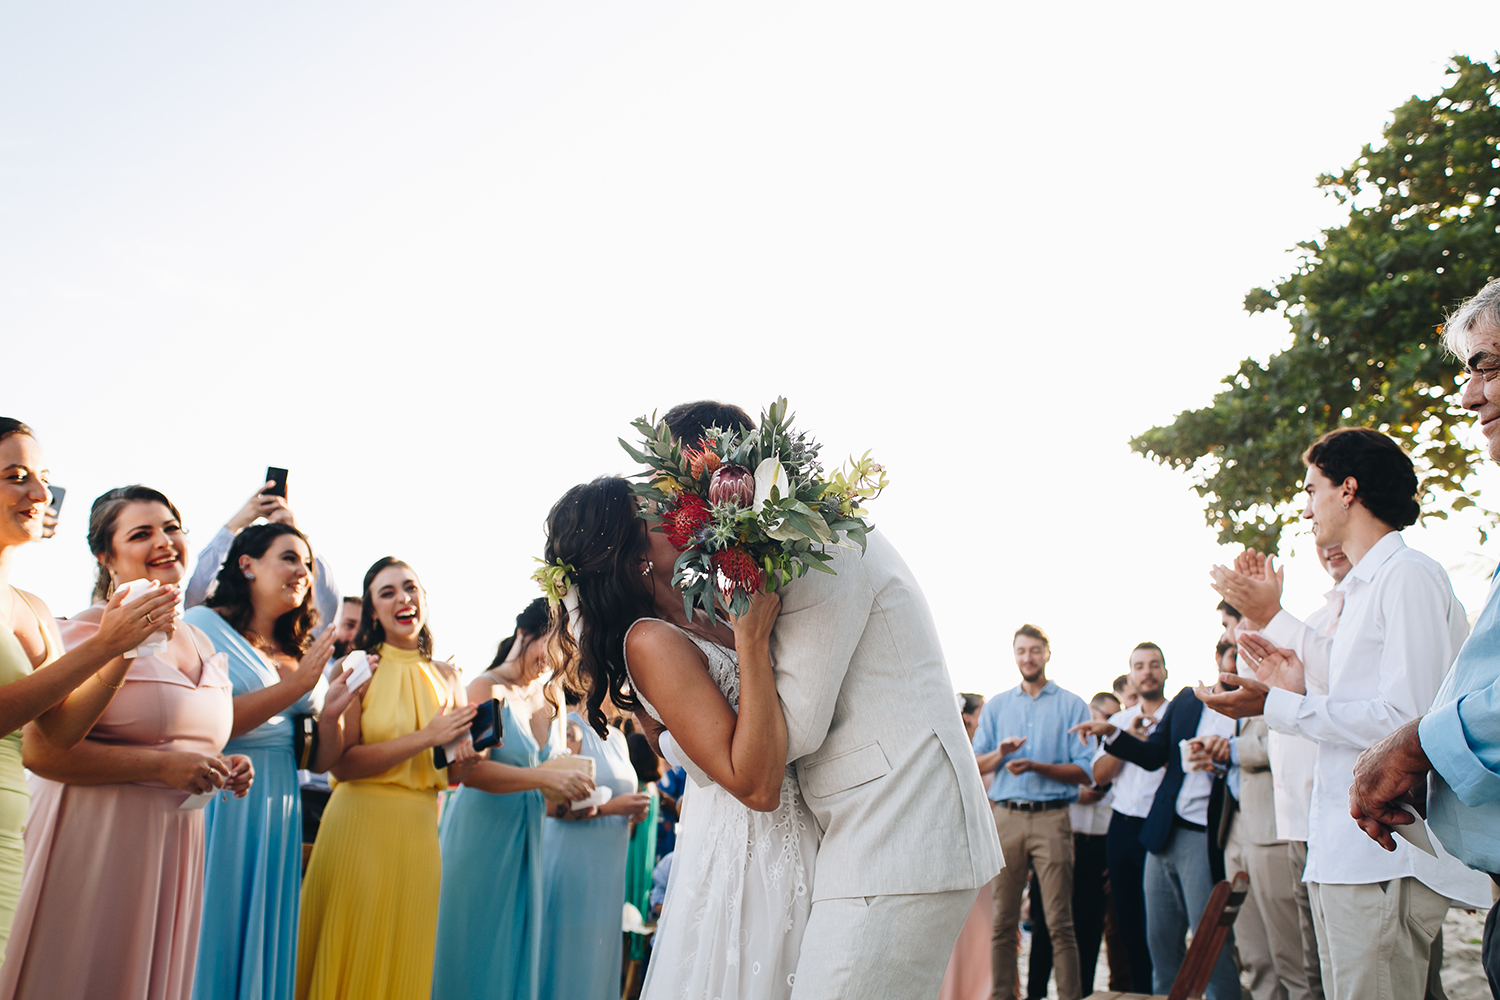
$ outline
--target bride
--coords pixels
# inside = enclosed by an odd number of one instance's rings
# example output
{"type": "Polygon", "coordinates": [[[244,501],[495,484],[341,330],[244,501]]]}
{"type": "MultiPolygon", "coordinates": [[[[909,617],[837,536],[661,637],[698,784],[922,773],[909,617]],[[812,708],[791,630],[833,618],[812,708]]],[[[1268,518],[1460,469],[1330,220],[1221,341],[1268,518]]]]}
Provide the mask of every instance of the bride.
{"type": "Polygon", "coordinates": [[[747,612],[727,624],[686,618],[681,592],[671,585],[677,549],[636,514],[637,504],[625,479],[602,478],[570,489],[548,514],[546,560],[549,566],[565,565],[578,604],[571,630],[566,612],[555,617],[552,636],[586,688],[588,722],[603,734],[606,725],[601,706],[606,696],[627,712],[640,707],[661,725],[710,783],[689,790],[665,902],[642,995],[643,1000],[779,1000],[789,997],[809,910],[817,832],[791,769],[786,766],[787,735],[767,646],[781,601],[775,594],[757,594],[747,612]]]}

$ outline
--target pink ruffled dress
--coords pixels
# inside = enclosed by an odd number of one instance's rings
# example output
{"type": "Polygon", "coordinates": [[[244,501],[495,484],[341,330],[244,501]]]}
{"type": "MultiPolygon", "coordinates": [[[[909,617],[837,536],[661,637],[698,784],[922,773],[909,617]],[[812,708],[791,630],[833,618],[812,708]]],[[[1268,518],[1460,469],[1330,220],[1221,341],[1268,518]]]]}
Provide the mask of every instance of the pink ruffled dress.
{"type": "MultiPolygon", "coordinates": [[[[204,864],[204,810],[180,808],[188,794],[157,784],[68,785],[33,776],[25,837],[25,871],[13,931],[0,972],[0,1000],[188,1000],[191,992],[201,913],[204,864]]],[[[157,656],[138,656],[88,739],[109,745],[217,754],[228,740],[233,718],[232,691],[225,656],[190,630],[200,660],[197,682],[157,656]]],[[[59,622],[65,647],[71,648],[97,631],[97,606],[76,619],[59,622]]]]}

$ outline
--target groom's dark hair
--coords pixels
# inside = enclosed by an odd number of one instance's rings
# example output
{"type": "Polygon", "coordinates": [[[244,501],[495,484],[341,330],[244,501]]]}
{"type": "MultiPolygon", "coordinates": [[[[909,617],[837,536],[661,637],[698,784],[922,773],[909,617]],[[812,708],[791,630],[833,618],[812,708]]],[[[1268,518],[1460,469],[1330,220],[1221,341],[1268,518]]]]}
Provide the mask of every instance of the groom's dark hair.
{"type": "Polygon", "coordinates": [[[663,418],[677,442],[685,446],[696,446],[702,439],[708,427],[717,427],[723,430],[749,431],[755,429],[755,423],[745,411],[738,406],[709,400],[677,404],[668,411],[663,418]]]}

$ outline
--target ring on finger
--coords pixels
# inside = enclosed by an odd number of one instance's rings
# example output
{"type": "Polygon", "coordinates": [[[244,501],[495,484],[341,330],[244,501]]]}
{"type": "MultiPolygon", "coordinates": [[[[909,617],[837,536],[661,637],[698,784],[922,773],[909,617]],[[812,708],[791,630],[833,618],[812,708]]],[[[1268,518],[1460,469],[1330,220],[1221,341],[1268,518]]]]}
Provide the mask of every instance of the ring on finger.
{"type": "Polygon", "coordinates": [[[151,613],[148,612],[146,616],[148,623],[154,624],[154,619],[151,613]]]}

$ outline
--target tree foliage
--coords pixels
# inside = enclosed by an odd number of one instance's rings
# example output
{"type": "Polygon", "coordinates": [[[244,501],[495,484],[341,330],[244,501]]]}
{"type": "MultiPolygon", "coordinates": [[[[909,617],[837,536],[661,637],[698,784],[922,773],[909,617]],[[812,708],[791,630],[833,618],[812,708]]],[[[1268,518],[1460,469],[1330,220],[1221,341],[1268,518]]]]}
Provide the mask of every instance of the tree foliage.
{"type": "Polygon", "coordinates": [[[1169,425],[1152,428],[1130,442],[1133,449],[1163,464],[1195,472],[1195,489],[1206,501],[1206,519],[1222,540],[1274,550],[1284,527],[1296,519],[1303,471],[1300,455],[1321,433],[1341,425],[1375,427],[1398,438],[1414,457],[1432,517],[1475,504],[1464,484],[1479,456],[1453,433],[1468,417],[1457,405],[1461,366],[1442,350],[1439,333],[1446,313],[1500,270],[1500,59],[1494,65],[1454,56],[1443,91],[1432,98],[1413,97],[1397,109],[1379,144],[1366,145],[1355,162],[1338,174],[1319,176],[1318,186],[1350,208],[1347,222],[1297,246],[1302,252],[1296,271],[1273,288],[1250,290],[1243,304],[1248,313],[1279,311],[1291,325],[1291,345],[1261,364],[1243,360],[1208,407],[1182,412],[1169,425]]]}

